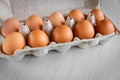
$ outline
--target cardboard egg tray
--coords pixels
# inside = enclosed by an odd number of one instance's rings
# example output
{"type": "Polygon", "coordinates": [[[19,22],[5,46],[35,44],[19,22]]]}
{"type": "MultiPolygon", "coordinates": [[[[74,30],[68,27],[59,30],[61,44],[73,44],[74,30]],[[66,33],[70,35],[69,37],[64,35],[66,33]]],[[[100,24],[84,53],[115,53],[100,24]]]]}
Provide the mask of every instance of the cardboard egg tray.
{"type": "MultiPolygon", "coordinates": [[[[57,11],[63,13],[61,14],[66,14],[71,10],[75,8],[79,8],[81,10],[86,14],[92,9],[98,7],[96,8],[100,8],[101,2],[100,0],[93,0],[93,2],[92,2],[89,0],[65,0],[64,4],[62,4],[61,0],[36,0],[33,5],[33,2],[34,0],[0,0],[0,13],[1,11],[1,7],[2,9],[4,8],[3,12],[7,14],[0,14],[0,25],[6,19],[12,16],[16,18],[21,21],[22,21],[29,16],[34,13],[43,17],[45,17],[52,13],[52,12],[57,11]],[[28,10],[28,7],[31,7],[33,9],[37,9],[33,11],[32,10],[28,10]],[[29,4],[25,4],[25,1],[28,3],[29,4]],[[40,11],[36,10],[38,9],[42,10],[40,11]],[[51,3],[54,4],[56,5],[51,5],[51,3]],[[43,10],[44,12],[41,11],[43,10]],[[16,6],[15,8],[15,4],[16,6]],[[40,5],[41,4],[43,5],[40,5]],[[45,6],[47,7],[44,7],[45,6]]],[[[120,34],[120,31],[116,28],[115,24],[116,32],[108,35],[102,35],[98,33],[93,39],[84,39],[80,40],[79,38],[75,37],[74,38],[72,42],[61,43],[57,44],[54,42],[50,42],[50,44],[49,45],[44,47],[32,48],[28,46],[25,46],[24,49],[20,50],[16,50],[14,53],[14,55],[6,55],[2,52],[1,48],[3,39],[4,39],[1,34],[0,36],[0,56],[1,58],[5,58],[11,61],[18,61],[22,59],[26,54],[33,54],[35,56],[39,56],[37,57],[43,56],[49,54],[48,52],[52,50],[55,50],[62,53],[68,50],[73,46],[78,46],[80,48],[88,48],[93,46],[100,45],[104,44],[111,40],[120,34]]],[[[24,29],[23,30],[24,32],[24,29]]]]}

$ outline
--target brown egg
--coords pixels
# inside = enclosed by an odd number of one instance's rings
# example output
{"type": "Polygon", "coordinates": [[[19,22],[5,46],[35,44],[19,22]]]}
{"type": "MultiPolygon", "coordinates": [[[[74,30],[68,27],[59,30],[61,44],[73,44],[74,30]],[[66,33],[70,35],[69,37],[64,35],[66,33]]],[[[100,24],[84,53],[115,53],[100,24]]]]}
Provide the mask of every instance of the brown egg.
{"type": "Polygon", "coordinates": [[[53,32],[52,35],[52,40],[56,42],[56,43],[60,43],[71,42],[73,38],[73,34],[71,29],[69,29],[71,28],[66,25],[62,25],[57,27],[56,27],[53,32]]]}
{"type": "Polygon", "coordinates": [[[1,30],[3,36],[5,37],[9,34],[13,32],[18,32],[20,24],[20,23],[17,19],[13,18],[10,18],[5,21],[3,23],[1,30]]]}
{"type": "Polygon", "coordinates": [[[96,8],[92,10],[91,13],[93,13],[95,17],[96,22],[98,22],[102,20],[104,20],[104,13],[99,9],[96,8]]]}
{"type": "Polygon", "coordinates": [[[83,12],[78,9],[74,9],[70,11],[68,15],[69,16],[73,18],[75,22],[76,23],[80,21],[85,19],[85,17],[83,13],[83,12]]]}
{"type": "Polygon", "coordinates": [[[80,38],[81,39],[88,39],[93,38],[95,33],[93,25],[87,20],[83,20],[79,22],[78,22],[74,28],[74,34],[75,36],[80,38]]]}
{"type": "Polygon", "coordinates": [[[109,20],[105,19],[106,20],[103,20],[96,24],[95,29],[96,33],[100,33],[104,35],[114,33],[115,31],[115,27],[114,26],[109,20]]]}
{"type": "Polygon", "coordinates": [[[44,31],[40,30],[35,30],[31,32],[30,33],[28,36],[28,45],[32,47],[43,47],[48,45],[50,41],[49,40],[48,36],[47,35],[44,31]]]}
{"type": "Polygon", "coordinates": [[[13,32],[8,35],[6,37],[3,41],[2,45],[2,49],[5,54],[9,55],[13,55],[15,51],[15,50],[24,48],[24,47],[26,43],[25,44],[25,40],[23,36],[23,35],[17,32],[13,32]]]}
{"type": "Polygon", "coordinates": [[[43,24],[43,19],[37,15],[32,15],[29,17],[28,18],[25,22],[29,28],[31,32],[32,31],[37,29],[41,29],[43,24]]]}
{"type": "Polygon", "coordinates": [[[59,12],[55,12],[53,13],[48,17],[50,20],[54,28],[63,24],[65,24],[65,20],[64,16],[60,13],[59,12]]]}

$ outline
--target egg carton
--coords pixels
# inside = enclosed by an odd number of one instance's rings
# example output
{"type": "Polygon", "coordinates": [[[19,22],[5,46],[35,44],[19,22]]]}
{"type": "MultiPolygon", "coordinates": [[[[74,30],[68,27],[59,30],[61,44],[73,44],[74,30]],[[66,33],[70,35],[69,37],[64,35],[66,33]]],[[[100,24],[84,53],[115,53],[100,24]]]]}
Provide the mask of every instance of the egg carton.
{"type": "Polygon", "coordinates": [[[102,45],[106,43],[112,39],[116,36],[115,33],[112,34],[111,34],[104,36],[100,35],[102,34],[98,34],[97,33],[96,38],[92,39],[88,39],[80,40],[79,38],[75,37],[73,41],[71,42],[56,44],[55,42],[50,42],[50,43],[49,45],[44,47],[32,48],[28,46],[25,46],[24,49],[20,50],[16,50],[14,53],[14,55],[5,55],[2,51],[1,49],[0,56],[0,57],[5,58],[11,61],[18,61],[22,59],[26,54],[33,54],[33,55],[38,57],[47,55],[49,51],[54,50],[55,50],[62,53],[69,50],[72,46],[78,46],[80,48],[88,48],[94,46],[99,45],[103,44],[102,45]]]}
{"type": "MultiPolygon", "coordinates": [[[[50,53],[49,52],[49,51],[54,50],[59,51],[57,52],[64,53],[66,51],[68,51],[71,47],[76,46],[80,48],[80,49],[85,48],[93,47],[94,46],[101,45],[105,44],[116,37],[120,34],[120,31],[116,28],[115,24],[116,32],[113,33],[108,35],[103,35],[99,33],[97,33],[93,39],[79,39],[78,37],[74,37],[73,41],[72,42],[60,43],[50,42],[48,46],[42,47],[32,48],[29,46],[25,46],[24,49],[18,50],[17,49],[14,53],[14,55],[5,55],[2,50],[1,48],[2,46],[2,42],[4,38],[1,34],[0,37],[0,56],[1,58],[5,58],[11,61],[18,61],[22,59],[25,55],[30,54],[31,54],[38,57],[44,56],[50,53]]],[[[43,30],[48,34],[49,34],[49,38],[51,33],[52,27],[51,23],[45,16],[44,18],[44,23],[43,27],[44,26],[43,30]]],[[[27,36],[30,32],[30,31],[27,25],[26,26],[22,20],[19,30],[20,33],[23,34],[24,37],[27,38],[27,36]]],[[[83,8],[85,15],[87,15],[87,20],[88,20],[94,25],[96,25],[94,15],[92,14],[88,14],[88,12],[92,9],[87,9],[83,8]]],[[[95,0],[95,3],[90,5],[90,1],[89,0],[85,0],[85,3],[86,7],[91,8],[99,7],[100,5],[100,0],[95,0]],[[93,5],[95,6],[91,6],[92,5],[93,5]]],[[[74,25],[74,20],[70,17],[68,16],[66,19],[66,24],[72,29],[74,25]]],[[[2,26],[2,22],[3,20],[8,18],[11,17],[11,11],[10,14],[5,14],[4,17],[0,16],[1,24],[2,26]],[[5,16],[6,15],[8,16],[5,16]]],[[[3,1],[2,2],[6,1],[10,1],[9,0],[0,0],[0,2],[3,1]]],[[[16,17],[20,20],[21,20],[20,17],[16,17]]],[[[71,0],[69,1],[73,1],[75,0],[71,0]]],[[[78,7],[76,6],[72,8],[78,7]]],[[[64,12],[67,13],[69,12],[64,12]]]]}
{"type": "MultiPolygon", "coordinates": [[[[1,49],[0,51],[0,57],[5,58],[11,61],[18,61],[22,59],[25,55],[29,54],[33,54],[33,55],[38,57],[47,55],[49,51],[54,50],[59,51],[57,52],[64,53],[66,51],[67,51],[73,46],[77,46],[82,49],[83,48],[87,48],[98,45],[102,45],[108,42],[114,38],[115,38],[115,36],[119,35],[119,33],[116,29],[116,32],[108,35],[103,35],[99,33],[97,33],[93,39],[82,39],[82,40],[77,37],[74,37],[73,41],[72,42],[60,43],[59,44],[54,42],[49,42],[51,43],[47,46],[43,47],[32,48],[29,46],[25,46],[24,49],[20,50],[16,50],[14,53],[14,55],[5,55],[2,51],[1,49]]],[[[27,25],[26,25],[22,22],[20,27],[19,30],[20,33],[23,34],[23,35],[26,39],[27,37],[30,32],[30,31],[27,25]]],[[[51,23],[50,23],[49,19],[45,19],[44,21],[44,25],[43,26],[48,28],[48,30],[45,29],[46,32],[51,33],[49,32],[50,28],[49,29],[50,25],[52,27],[51,23]]],[[[73,23],[74,25],[73,19],[71,19],[68,17],[68,19],[66,19],[67,24],[72,28],[73,28],[73,23]],[[71,20],[69,21],[68,21],[69,19],[71,20]]],[[[89,17],[87,19],[91,21],[93,25],[95,25],[94,21],[95,19],[91,17],[87,16],[89,17]]],[[[3,39],[4,39],[2,35],[0,35],[0,50],[2,46],[2,43],[3,39]]]]}

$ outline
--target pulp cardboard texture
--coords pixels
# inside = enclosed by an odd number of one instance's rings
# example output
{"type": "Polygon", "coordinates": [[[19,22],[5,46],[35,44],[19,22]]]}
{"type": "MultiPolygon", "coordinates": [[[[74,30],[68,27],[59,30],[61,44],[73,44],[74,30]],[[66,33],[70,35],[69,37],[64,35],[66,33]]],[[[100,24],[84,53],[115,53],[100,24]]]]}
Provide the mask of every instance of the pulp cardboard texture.
{"type": "MultiPolygon", "coordinates": [[[[0,14],[0,25],[2,25],[3,21],[7,19],[7,18],[14,17],[19,20],[22,21],[23,21],[29,16],[33,14],[36,14],[40,16],[45,18],[46,17],[52,13],[52,12],[56,11],[60,12],[65,15],[71,10],[75,8],[78,8],[84,12],[84,14],[88,14],[89,11],[94,8],[100,8],[100,5],[101,1],[99,0],[65,0],[0,0],[0,12],[3,12],[1,13],[0,14]]],[[[91,39],[84,39],[80,40],[79,38],[75,37],[72,42],[62,43],[57,44],[54,42],[50,42],[50,44],[49,45],[44,47],[32,48],[28,46],[25,46],[24,49],[20,50],[16,50],[14,53],[14,55],[6,55],[2,52],[1,48],[3,39],[4,39],[1,34],[0,37],[0,56],[1,58],[5,58],[11,61],[18,61],[22,59],[26,54],[32,54],[39,57],[39,56],[43,56],[49,53],[48,52],[48,51],[53,50],[55,50],[59,52],[64,52],[68,50],[73,46],[78,46],[80,48],[87,48],[98,45],[107,43],[109,41],[114,38],[118,35],[119,35],[119,29],[118,31],[116,27],[116,32],[108,35],[104,35],[104,36],[98,33],[99,34],[96,34],[95,38],[91,39]]],[[[19,32],[21,33],[26,37],[29,33],[30,32],[29,28],[25,25],[21,23],[21,26],[19,32]]],[[[90,17],[91,21],[95,22],[94,21],[92,17],[90,17]]]]}

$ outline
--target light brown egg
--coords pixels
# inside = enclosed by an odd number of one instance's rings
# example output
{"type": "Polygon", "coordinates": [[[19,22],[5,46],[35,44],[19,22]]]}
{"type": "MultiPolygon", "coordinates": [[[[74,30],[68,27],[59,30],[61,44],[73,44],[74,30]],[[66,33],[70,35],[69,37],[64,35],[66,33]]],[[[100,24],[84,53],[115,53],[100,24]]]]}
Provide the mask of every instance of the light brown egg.
{"type": "Polygon", "coordinates": [[[79,22],[78,22],[74,28],[74,36],[79,37],[81,39],[89,39],[93,38],[95,33],[93,25],[87,20],[83,20],[79,22]]]}
{"type": "Polygon", "coordinates": [[[103,20],[98,23],[97,24],[95,27],[95,29],[96,33],[100,33],[104,35],[114,33],[115,31],[115,27],[114,26],[109,20],[105,19],[106,20],[103,20]]]}
{"type": "Polygon", "coordinates": [[[69,16],[73,18],[75,22],[76,23],[80,21],[85,19],[85,17],[83,13],[83,12],[78,9],[74,9],[70,11],[68,15],[69,16]]]}
{"type": "Polygon", "coordinates": [[[43,24],[43,19],[37,15],[32,15],[29,17],[28,18],[25,22],[29,28],[31,32],[32,31],[37,29],[41,29],[43,24]]]}
{"type": "Polygon", "coordinates": [[[3,41],[2,45],[2,49],[5,54],[8,55],[13,55],[14,53],[17,49],[21,49],[24,48],[24,47],[26,43],[24,38],[23,35],[17,32],[13,32],[8,35],[6,37],[3,41]]]}
{"type": "Polygon", "coordinates": [[[16,19],[14,18],[10,18],[5,21],[3,23],[1,30],[3,36],[5,37],[9,34],[13,32],[18,32],[20,26],[20,22],[16,19]]]}
{"type": "Polygon", "coordinates": [[[89,12],[92,13],[93,13],[95,17],[96,22],[98,22],[102,20],[104,20],[104,14],[100,9],[96,8],[91,11],[89,12]]]}
{"type": "Polygon", "coordinates": [[[60,43],[71,42],[73,38],[73,34],[71,29],[69,29],[71,28],[66,25],[62,25],[57,27],[56,27],[53,32],[52,35],[52,37],[51,37],[53,41],[57,42],[55,43],[60,43]]]}
{"type": "Polygon", "coordinates": [[[65,24],[65,20],[64,16],[60,13],[59,12],[55,12],[53,13],[48,17],[50,20],[54,28],[63,24],[65,24]]]}
{"type": "Polygon", "coordinates": [[[28,36],[28,45],[32,47],[43,47],[48,45],[50,41],[49,40],[48,36],[47,35],[44,31],[40,30],[35,30],[31,32],[30,33],[28,36]]]}

